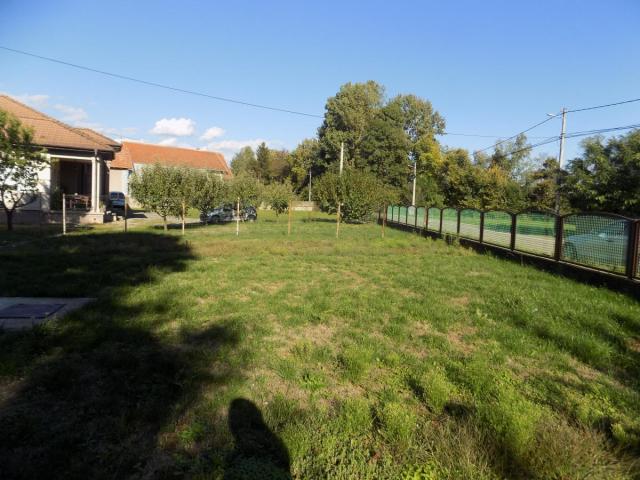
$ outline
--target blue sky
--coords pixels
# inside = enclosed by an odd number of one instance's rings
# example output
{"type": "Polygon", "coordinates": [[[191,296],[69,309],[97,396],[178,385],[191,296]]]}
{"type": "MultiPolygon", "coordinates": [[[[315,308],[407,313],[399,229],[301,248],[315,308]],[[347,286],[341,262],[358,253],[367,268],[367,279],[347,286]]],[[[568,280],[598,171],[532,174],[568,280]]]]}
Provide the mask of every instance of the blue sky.
{"type": "MultiPolygon", "coordinates": [[[[636,0],[589,1],[484,1],[252,2],[157,1],[0,0],[0,44],[112,72],[225,97],[321,115],[327,98],[335,93],[341,84],[372,79],[386,86],[387,94],[414,93],[429,100],[446,119],[448,132],[509,136],[545,118],[546,113],[640,97],[640,2],[636,0]]],[[[94,127],[113,136],[222,150],[228,160],[237,148],[264,140],[274,147],[293,148],[302,138],[314,136],[321,119],[256,109],[153,88],[66,67],[0,50],[0,91],[14,95],[69,123],[94,127]]],[[[623,106],[569,115],[568,132],[640,123],[640,102],[623,106]]],[[[445,145],[476,149],[491,145],[491,138],[449,136],[440,138],[445,145]]],[[[531,132],[532,136],[556,136],[561,125],[556,119],[531,132]]],[[[568,158],[578,151],[578,140],[568,140],[568,158]]],[[[556,155],[556,143],[540,149],[556,155]]]]}

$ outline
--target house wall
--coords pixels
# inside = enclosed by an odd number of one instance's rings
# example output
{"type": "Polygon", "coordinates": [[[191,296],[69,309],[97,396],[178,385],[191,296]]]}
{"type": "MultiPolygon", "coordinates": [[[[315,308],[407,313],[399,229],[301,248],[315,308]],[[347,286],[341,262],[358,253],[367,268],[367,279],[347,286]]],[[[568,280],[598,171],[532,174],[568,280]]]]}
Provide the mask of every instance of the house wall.
{"type": "Polygon", "coordinates": [[[126,195],[128,195],[128,185],[129,171],[122,169],[111,169],[109,173],[109,191],[115,191],[122,192],[126,195]]]}
{"type": "MultiPolygon", "coordinates": [[[[36,200],[18,209],[20,211],[38,211],[42,210],[47,211],[50,209],[51,183],[51,174],[52,170],[50,164],[48,164],[38,172],[38,187],[37,185],[38,196],[36,200]]],[[[47,159],[50,160],[50,156],[46,155],[47,159]]]]}

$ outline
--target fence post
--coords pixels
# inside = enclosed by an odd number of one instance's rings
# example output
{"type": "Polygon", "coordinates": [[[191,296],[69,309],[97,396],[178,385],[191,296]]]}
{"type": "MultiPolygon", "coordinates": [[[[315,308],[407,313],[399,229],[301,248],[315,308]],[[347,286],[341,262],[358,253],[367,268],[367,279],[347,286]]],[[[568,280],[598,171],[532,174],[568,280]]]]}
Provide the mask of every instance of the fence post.
{"type": "Polygon", "coordinates": [[[429,207],[425,206],[425,221],[424,226],[425,230],[428,230],[428,226],[429,212],[429,207]]]}
{"type": "Polygon", "coordinates": [[[626,271],[628,278],[633,279],[637,273],[638,246],[640,230],[640,221],[630,221],[629,226],[629,231],[627,261],[626,271]]]}
{"type": "Polygon", "coordinates": [[[408,207],[405,207],[405,219],[404,223],[405,225],[408,224],[408,207]]]}
{"type": "Polygon", "coordinates": [[[441,207],[440,212],[440,217],[439,228],[439,232],[440,236],[442,236],[443,222],[443,210],[441,207]]]}
{"type": "Polygon", "coordinates": [[[484,219],[485,213],[486,212],[482,211],[480,213],[480,222],[479,241],[481,243],[483,243],[484,231],[484,219]]]}
{"type": "Polygon", "coordinates": [[[510,248],[512,251],[515,250],[516,230],[516,226],[517,218],[516,214],[511,213],[511,217],[512,221],[511,222],[511,233],[510,248]]]}
{"type": "Polygon", "coordinates": [[[461,216],[461,211],[459,208],[457,211],[457,231],[456,229],[457,236],[460,236],[460,232],[461,216]]]}
{"type": "Polygon", "coordinates": [[[417,227],[418,208],[414,206],[414,226],[417,227]]]}
{"type": "Polygon", "coordinates": [[[554,258],[557,263],[561,260],[562,251],[563,229],[563,217],[558,215],[556,218],[556,232],[555,245],[554,258]]]}

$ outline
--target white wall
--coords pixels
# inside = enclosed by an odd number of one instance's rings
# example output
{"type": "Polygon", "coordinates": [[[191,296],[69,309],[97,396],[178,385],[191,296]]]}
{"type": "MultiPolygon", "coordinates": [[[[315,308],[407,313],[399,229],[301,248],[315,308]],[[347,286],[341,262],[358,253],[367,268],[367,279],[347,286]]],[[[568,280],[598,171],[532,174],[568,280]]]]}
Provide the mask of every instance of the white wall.
{"type": "Polygon", "coordinates": [[[115,191],[122,192],[126,195],[128,195],[128,183],[129,171],[121,169],[111,169],[109,175],[109,191],[115,191]]]}

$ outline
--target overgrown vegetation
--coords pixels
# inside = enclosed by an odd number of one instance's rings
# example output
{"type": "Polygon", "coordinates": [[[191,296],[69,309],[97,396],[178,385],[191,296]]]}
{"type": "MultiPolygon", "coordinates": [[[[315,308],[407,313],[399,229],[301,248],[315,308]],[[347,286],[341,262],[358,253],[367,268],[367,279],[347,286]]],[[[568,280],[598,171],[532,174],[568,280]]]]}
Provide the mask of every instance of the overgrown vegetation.
{"type": "Polygon", "coordinates": [[[381,239],[378,225],[345,225],[338,242],[328,216],[295,215],[293,234],[287,238],[283,220],[267,212],[236,237],[233,225],[192,228],[187,242],[172,232],[159,236],[155,228],[139,224],[124,235],[108,225],[58,238],[31,239],[0,252],[2,295],[97,296],[97,302],[63,320],[23,334],[0,334],[0,463],[3,478],[404,478],[451,479],[562,478],[635,479],[640,475],[640,304],[630,297],[392,229],[381,239]]]}
{"type": "MultiPolygon", "coordinates": [[[[545,153],[532,157],[532,148],[525,135],[505,140],[497,140],[493,151],[470,152],[464,149],[442,146],[437,137],[445,131],[445,118],[428,101],[409,94],[386,98],[383,86],[373,81],[343,84],[335,95],[327,99],[324,118],[316,138],[306,139],[291,151],[269,149],[265,144],[260,145],[255,155],[249,146],[237,154],[231,162],[234,173],[247,173],[267,183],[290,181],[299,195],[307,196],[310,180],[338,172],[340,145],[344,144],[345,171],[369,172],[385,185],[386,191],[393,190],[402,203],[411,203],[412,164],[416,163],[417,181],[416,201],[419,205],[460,207],[517,211],[527,209],[550,210],[555,208],[556,191],[560,180],[560,207],[563,212],[574,210],[598,210],[640,216],[640,172],[640,131],[636,130],[617,138],[592,137],[583,141],[581,155],[568,160],[562,172],[555,157],[545,153]]],[[[326,198],[313,194],[314,199],[321,201],[327,212],[333,208],[326,198]]]]}

